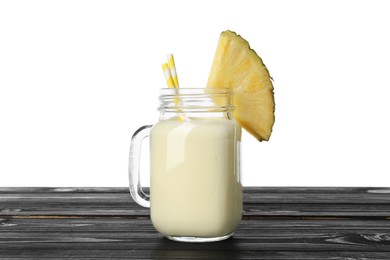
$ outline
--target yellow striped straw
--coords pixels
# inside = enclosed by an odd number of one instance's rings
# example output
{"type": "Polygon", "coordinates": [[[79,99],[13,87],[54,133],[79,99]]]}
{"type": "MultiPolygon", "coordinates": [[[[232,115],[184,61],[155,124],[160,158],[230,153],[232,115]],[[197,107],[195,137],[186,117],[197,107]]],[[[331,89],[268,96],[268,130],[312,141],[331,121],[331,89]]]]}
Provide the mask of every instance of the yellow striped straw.
{"type": "Polygon", "coordinates": [[[171,72],[172,79],[173,79],[174,86],[177,88],[179,87],[178,78],[176,71],[176,69],[173,54],[169,54],[167,55],[168,61],[168,65],[171,72]]]}
{"type": "Polygon", "coordinates": [[[167,63],[164,63],[162,66],[165,76],[167,84],[169,88],[173,88],[175,87],[171,74],[169,67],[167,63]]]}
{"type": "MultiPolygon", "coordinates": [[[[169,63],[164,63],[162,66],[165,76],[168,87],[169,88],[175,88],[175,87],[171,74],[168,64],[169,63]]],[[[180,103],[179,102],[177,98],[176,99],[175,97],[174,102],[176,106],[180,103]]]]}
{"type": "MultiPolygon", "coordinates": [[[[164,63],[162,66],[165,76],[168,87],[169,88],[177,88],[179,87],[177,74],[176,71],[173,55],[169,53],[168,58],[168,63],[164,63]]],[[[178,120],[181,121],[185,121],[187,117],[183,114],[179,112],[178,115],[178,120]]],[[[175,97],[174,100],[175,106],[179,106],[180,102],[181,103],[177,97],[175,97]]]]}

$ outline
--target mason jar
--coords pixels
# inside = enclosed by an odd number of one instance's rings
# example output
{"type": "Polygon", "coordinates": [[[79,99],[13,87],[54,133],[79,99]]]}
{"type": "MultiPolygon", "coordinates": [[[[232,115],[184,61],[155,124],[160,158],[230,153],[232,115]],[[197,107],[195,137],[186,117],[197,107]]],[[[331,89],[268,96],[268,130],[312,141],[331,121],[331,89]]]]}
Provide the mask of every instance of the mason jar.
{"type": "Polygon", "coordinates": [[[153,125],[143,126],[134,133],[130,146],[129,169],[130,193],[135,201],[142,206],[150,207],[151,219],[155,229],[171,240],[186,242],[208,242],[224,240],[233,235],[241,220],[242,212],[242,188],[240,176],[240,151],[241,129],[233,117],[232,93],[229,89],[217,88],[171,88],[160,90],[159,121],[153,125]],[[141,188],[139,166],[142,140],[146,137],[150,137],[150,195],[141,188]]]}

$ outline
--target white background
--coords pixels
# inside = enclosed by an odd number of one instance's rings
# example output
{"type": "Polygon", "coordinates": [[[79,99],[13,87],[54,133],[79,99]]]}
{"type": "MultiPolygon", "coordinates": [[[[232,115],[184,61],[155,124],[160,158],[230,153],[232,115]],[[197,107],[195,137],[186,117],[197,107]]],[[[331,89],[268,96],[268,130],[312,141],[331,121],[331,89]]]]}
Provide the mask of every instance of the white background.
{"type": "Polygon", "coordinates": [[[119,1],[79,0],[17,1],[0,1],[0,186],[126,186],[128,152],[131,135],[139,126],[157,122],[158,89],[166,86],[161,67],[168,53],[174,53],[181,87],[203,87],[207,79],[220,32],[229,28],[245,37],[263,59],[275,81],[276,121],[270,142],[259,143],[246,133],[243,137],[243,185],[389,186],[390,160],[390,125],[389,121],[390,101],[390,25],[389,4],[385,1],[217,1],[119,1]]]}

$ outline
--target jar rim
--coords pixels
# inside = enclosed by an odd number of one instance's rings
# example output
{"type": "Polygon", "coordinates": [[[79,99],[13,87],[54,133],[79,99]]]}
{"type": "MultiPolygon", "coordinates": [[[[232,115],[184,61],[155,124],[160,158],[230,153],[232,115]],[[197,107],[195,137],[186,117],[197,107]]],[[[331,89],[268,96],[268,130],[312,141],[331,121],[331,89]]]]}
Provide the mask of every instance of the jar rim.
{"type": "Polygon", "coordinates": [[[160,97],[159,95],[160,103],[159,110],[169,112],[179,111],[190,112],[216,112],[231,111],[235,109],[234,105],[231,102],[233,93],[231,89],[225,88],[208,88],[166,88],[160,89],[160,97]]]}
{"type": "Polygon", "coordinates": [[[199,95],[210,94],[214,95],[223,94],[231,94],[232,92],[230,88],[224,88],[209,87],[205,88],[161,88],[160,91],[160,97],[167,96],[176,95],[199,95]]]}

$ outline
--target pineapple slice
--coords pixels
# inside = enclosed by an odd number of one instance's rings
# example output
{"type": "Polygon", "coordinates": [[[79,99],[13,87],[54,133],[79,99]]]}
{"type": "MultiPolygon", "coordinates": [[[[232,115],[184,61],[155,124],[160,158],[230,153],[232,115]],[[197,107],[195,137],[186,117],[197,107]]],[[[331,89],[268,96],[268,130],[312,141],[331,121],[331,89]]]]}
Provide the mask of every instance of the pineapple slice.
{"type": "Polygon", "coordinates": [[[231,88],[233,92],[233,104],[236,108],[233,114],[240,125],[260,141],[269,140],[275,119],[274,112],[275,102],[274,104],[273,86],[271,81],[271,77],[261,58],[250,47],[248,42],[234,32],[227,30],[221,34],[208,80],[207,87],[231,88]]]}

